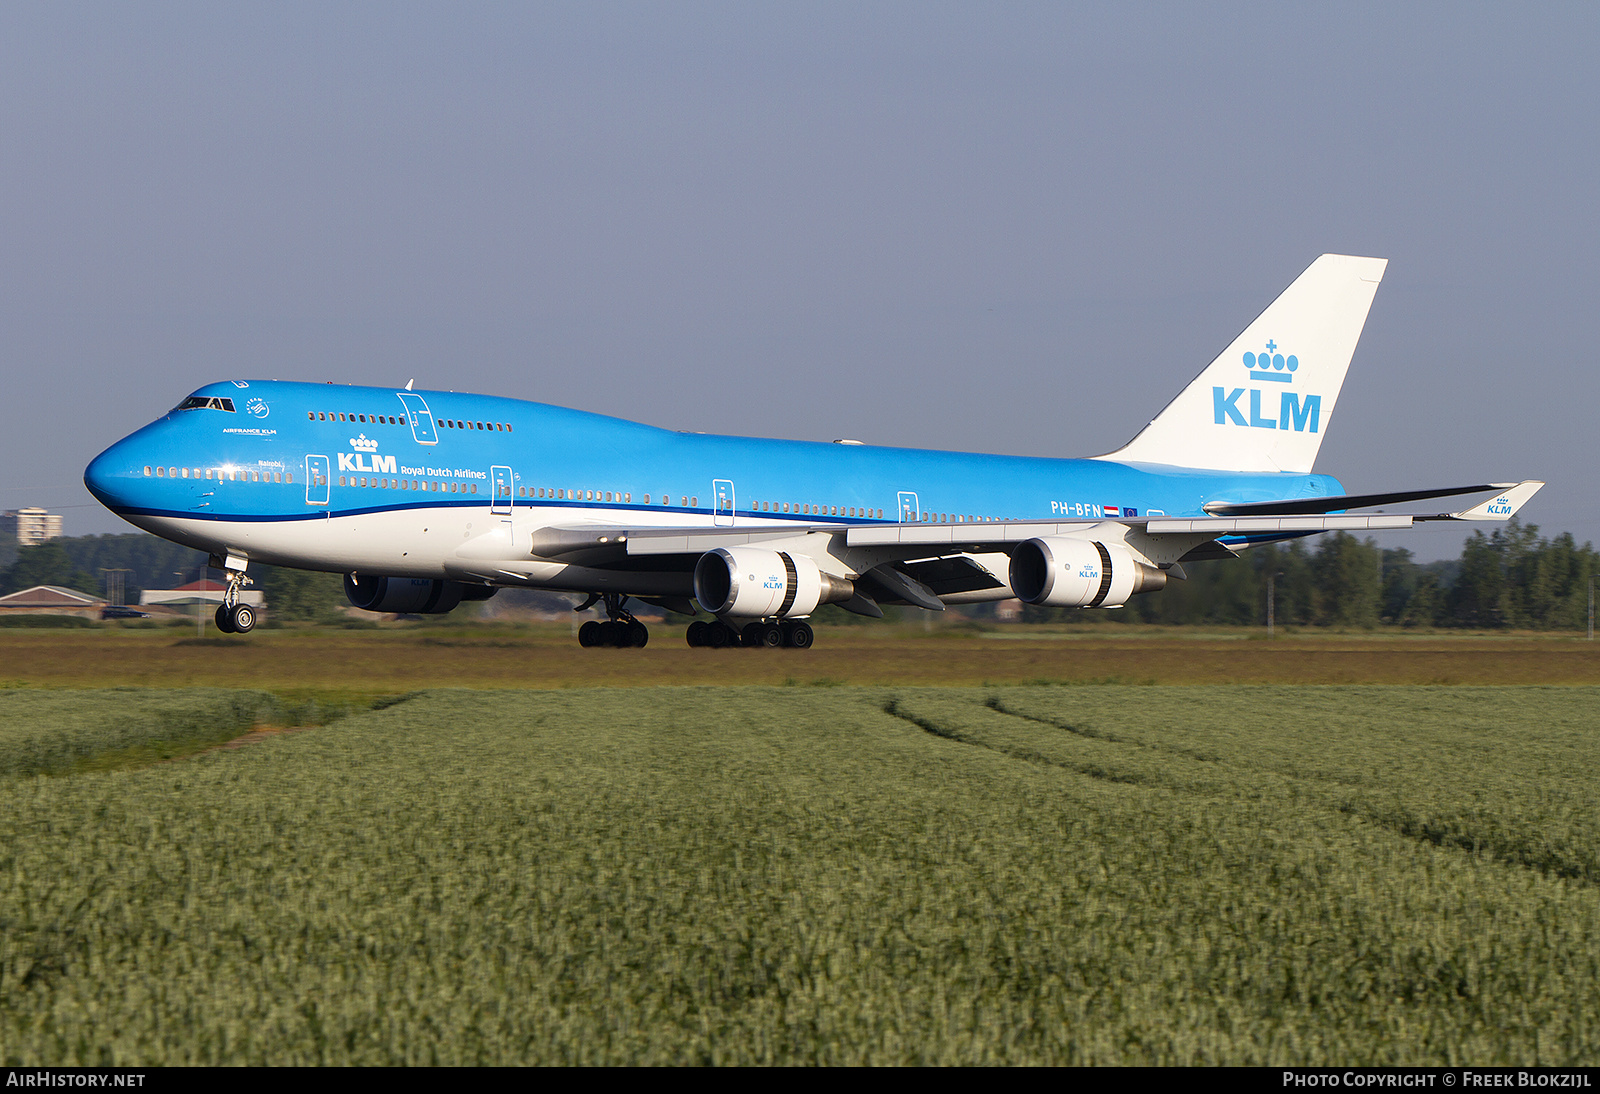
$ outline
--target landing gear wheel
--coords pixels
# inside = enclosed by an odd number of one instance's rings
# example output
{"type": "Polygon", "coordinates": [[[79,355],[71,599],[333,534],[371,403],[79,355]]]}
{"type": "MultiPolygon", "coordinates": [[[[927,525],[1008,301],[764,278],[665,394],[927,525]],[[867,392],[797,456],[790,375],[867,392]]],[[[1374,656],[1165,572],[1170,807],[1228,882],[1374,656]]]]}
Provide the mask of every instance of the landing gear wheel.
{"type": "Polygon", "coordinates": [[[234,604],[229,616],[230,629],[236,633],[242,634],[250,632],[255,626],[255,617],[253,609],[249,605],[242,603],[234,604]]]}
{"type": "Polygon", "coordinates": [[[689,624],[686,635],[687,643],[690,647],[699,648],[708,645],[707,636],[708,624],[703,621],[697,620],[689,624]]]}
{"type": "Polygon", "coordinates": [[[810,648],[814,640],[814,635],[811,627],[803,621],[795,621],[784,626],[783,637],[785,645],[791,648],[800,649],[810,648]]]}
{"type": "Polygon", "coordinates": [[[779,648],[783,645],[784,639],[782,628],[776,623],[764,624],[760,637],[759,647],[772,649],[779,648]]]}
{"type": "Polygon", "coordinates": [[[234,633],[232,622],[228,609],[226,605],[219,605],[214,616],[215,624],[218,630],[223,633],[234,633]]]}
{"type": "Polygon", "coordinates": [[[627,595],[618,593],[591,593],[584,602],[575,607],[573,611],[584,611],[603,599],[608,618],[604,621],[591,620],[583,624],[578,633],[579,643],[584,647],[640,648],[646,645],[648,638],[648,629],[625,609],[627,595]]]}
{"type": "Polygon", "coordinates": [[[737,634],[730,628],[720,622],[707,624],[706,644],[717,649],[725,648],[737,640],[737,634]]]}

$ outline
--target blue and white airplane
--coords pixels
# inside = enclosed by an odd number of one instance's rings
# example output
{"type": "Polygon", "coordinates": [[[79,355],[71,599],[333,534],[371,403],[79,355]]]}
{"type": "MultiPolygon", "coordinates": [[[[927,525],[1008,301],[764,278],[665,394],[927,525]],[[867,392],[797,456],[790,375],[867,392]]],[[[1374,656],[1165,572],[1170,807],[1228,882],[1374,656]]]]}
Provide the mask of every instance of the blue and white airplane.
{"type": "Polygon", "coordinates": [[[93,459],[84,481],[101,503],[142,529],[209,553],[229,580],[218,628],[243,633],[255,625],[251,608],[237,597],[252,562],[342,573],[351,604],[378,613],[440,613],[508,587],[570,591],[604,604],[609,620],[584,625],[583,645],[644,646],[649,632],[625,609],[628,597],[686,614],[700,607],[718,619],[689,627],[689,645],[810,646],[809,617],[822,603],[877,617],[886,602],[927,608],[1016,597],[1035,605],[1113,608],[1182,576],[1184,561],[1233,556],[1252,545],[1330,530],[1399,530],[1425,520],[1506,521],[1544,484],[1532,481],[1352,496],[1333,478],[1311,470],[1387,261],[1327,254],[1319,258],[1128,444],[1116,452],[1084,459],[1028,458],[684,433],[527,401],[462,393],[253,380],[212,383],[93,459]],[[1463,511],[1409,515],[1350,511],[1479,492],[1492,498],[1463,511]]]}

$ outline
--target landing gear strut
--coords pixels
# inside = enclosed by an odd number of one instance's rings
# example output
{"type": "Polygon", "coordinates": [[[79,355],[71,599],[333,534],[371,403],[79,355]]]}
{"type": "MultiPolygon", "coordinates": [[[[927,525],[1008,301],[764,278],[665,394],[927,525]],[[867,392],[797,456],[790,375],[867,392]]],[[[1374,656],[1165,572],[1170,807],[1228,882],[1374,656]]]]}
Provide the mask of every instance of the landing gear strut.
{"type": "Polygon", "coordinates": [[[215,613],[216,627],[223,633],[248,633],[256,626],[255,610],[249,605],[239,601],[239,591],[253,583],[243,570],[230,568],[225,569],[227,584],[222,601],[215,613]]]}
{"type": "Polygon", "coordinates": [[[598,601],[603,601],[608,618],[605,622],[590,620],[581,626],[578,634],[580,645],[586,648],[595,647],[642,648],[647,644],[649,636],[648,628],[624,608],[627,597],[622,593],[593,594],[574,611],[584,611],[598,601]]]}
{"type": "Polygon", "coordinates": [[[690,624],[686,637],[689,646],[719,648],[732,647],[755,648],[771,648],[786,647],[800,649],[810,648],[814,639],[812,628],[804,620],[753,621],[738,629],[719,621],[697,621],[690,624]]]}

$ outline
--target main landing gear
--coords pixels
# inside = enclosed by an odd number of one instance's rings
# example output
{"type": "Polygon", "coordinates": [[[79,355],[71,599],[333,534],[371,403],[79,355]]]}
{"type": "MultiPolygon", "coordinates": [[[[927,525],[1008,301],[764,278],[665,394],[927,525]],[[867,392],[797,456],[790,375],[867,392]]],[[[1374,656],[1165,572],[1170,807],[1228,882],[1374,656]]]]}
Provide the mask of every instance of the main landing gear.
{"type": "Polygon", "coordinates": [[[719,621],[695,621],[687,629],[687,644],[692,647],[726,648],[731,647],[756,648],[777,648],[782,647],[805,649],[813,644],[814,636],[811,626],[803,620],[784,620],[780,621],[753,621],[738,629],[719,621]]]}
{"type": "Polygon", "coordinates": [[[647,644],[649,637],[648,628],[623,607],[627,597],[622,594],[593,594],[574,611],[583,611],[602,599],[609,619],[605,621],[590,620],[580,627],[578,635],[580,645],[586,648],[596,647],[641,648],[647,644]]]}
{"type": "Polygon", "coordinates": [[[215,611],[215,622],[218,630],[224,633],[248,633],[256,626],[255,610],[249,605],[239,601],[239,590],[253,583],[243,570],[226,569],[227,585],[222,602],[215,611]]]}

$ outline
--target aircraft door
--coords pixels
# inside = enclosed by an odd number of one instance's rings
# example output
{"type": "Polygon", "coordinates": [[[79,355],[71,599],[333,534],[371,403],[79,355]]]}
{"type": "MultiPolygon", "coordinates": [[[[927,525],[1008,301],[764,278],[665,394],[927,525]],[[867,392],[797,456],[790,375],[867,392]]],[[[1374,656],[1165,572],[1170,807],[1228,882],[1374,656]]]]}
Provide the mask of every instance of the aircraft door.
{"type": "Polygon", "coordinates": [[[734,486],[731,480],[719,479],[713,481],[714,517],[714,526],[732,526],[734,522],[735,499],[734,486]]]}
{"type": "Polygon", "coordinates": [[[306,470],[306,504],[328,506],[330,495],[330,469],[329,458],[325,455],[307,455],[305,460],[306,470]]]}
{"type": "Polygon", "coordinates": [[[899,500],[899,521],[904,524],[919,521],[920,507],[919,499],[917,492],[901,491],[898,496],[899,500]]]}
{"type": "Polygon", "coordinates": [[[411,392],[398,392],[398,397],[404,406],[408,423],[412,430],[414,438],[419,444],[432,445],[437,443],[436,427],[430,411],[422,396],[411,392]]]}
{"type": "Polygon", "coordinates": [[[491,468],[492,490],[491,512],[510,515],[512,510],[513,498],[513,483],[512,468],[504,466],[495,466],[491,468]]]}

